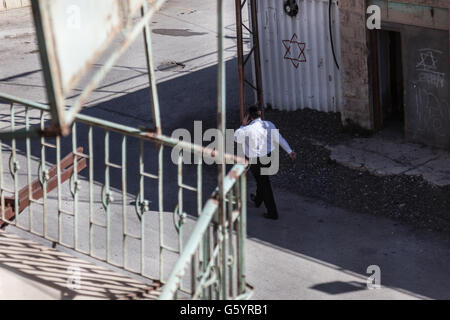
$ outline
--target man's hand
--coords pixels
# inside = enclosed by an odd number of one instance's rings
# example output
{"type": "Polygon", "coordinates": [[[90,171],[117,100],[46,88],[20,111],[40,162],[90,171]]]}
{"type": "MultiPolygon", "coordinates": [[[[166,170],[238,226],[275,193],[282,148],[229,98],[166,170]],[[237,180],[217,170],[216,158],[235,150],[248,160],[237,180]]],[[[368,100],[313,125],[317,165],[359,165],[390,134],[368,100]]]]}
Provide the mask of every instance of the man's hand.
{"type": "Polygon", "coordinates": [[[289,155],[289,156],[293,162],[294,161],[295,161],[297,156],[295,152],[291,152],[289,155]]]}
{"type": "Polygon", "coordinates": [[[250,116],[249,114],[246,114],[242,121],[242,126],[247,126],[249,124],[250,116]]]}

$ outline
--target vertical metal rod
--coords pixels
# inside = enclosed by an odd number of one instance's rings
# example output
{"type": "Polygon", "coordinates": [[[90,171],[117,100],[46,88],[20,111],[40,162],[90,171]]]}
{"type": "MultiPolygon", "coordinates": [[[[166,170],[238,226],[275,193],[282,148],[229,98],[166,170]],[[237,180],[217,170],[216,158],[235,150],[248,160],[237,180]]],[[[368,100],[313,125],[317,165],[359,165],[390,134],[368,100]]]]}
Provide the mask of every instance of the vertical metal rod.
{"type": "Polygon", "coordinates": [[[236,18],[236,23],[237,45],[238,67],[238,76],[239,98],[240,112],[240,116],[241,122],[245,115],[245,86],[244,79],[245,81],[244,68],[244,60],[243,39],[242,16],[242,9],[241,0],[235,0],[236,18]]]}
{"type": "Polygon", "coordinates": [[[94,223],[93,219],[94,205],[94,160],[93,137],[93,129],[91,124],[88,129],[88,133],[89,163],[89,251],[92,256],[94,254],[93,235],[94,229],[93,231],[94,223]]]}
{"type": "Polygon", "coordinates": [[[219,232],[222,232],[221,247],[221,253],[220,273],[222,278],[221,281],[221,298],[224,300],[227,294],[226,276],[226,230],[225,225],[226,221],[224,185],[223,182],[225,175],[225,159],[224,155],[225,151],[226,105],[226,75],[224,55],[224,0],[217,0],[217,14],[218,44],[218,80],[217,115],[218,129],[221,135],[218,142],[218,153],[219,157],[218,162],[218,179],[219,201],[219,223],[220,225],[219,232]]]}
{"type": "Polygon", "coordinates": [[[164,148],[162,144],[157,145],[158,153],[158,198],[159,232],[159,246],[160,244],[159,258],[160,263],[159,268],[160,280],[162,283],[164,274],[163,271],[164,262],[163,257],[163,247],[164,243],[163,228],[164,230],[163,217],[164,212],[163,205],[163,150],[164,148]]]}
{"type": "Polygon", "coordinates": [[[193,255],[191,259],[191,295],[194,295],[196,290],[197,276],[197,260],[198,252],[196,251],[193,255]]]}
{"type": "MultiPolygon", "coordinates": [[[[208,226],[203,236],[202,243],[200,250],[199,256],[201,260],[201,266],[202,268],[201,271],[204,275],[207,271],[207,267],[210,260],[210,253],[211,247],[210,238],[211,228],[208,226]]],[[[202,199],[202,161],[200,160],[198,164],[197,179],[197,194],[198,200],[197,198],[199,208],[198,209],[198,216],[200,216],[202,211],[202,204],[203,206],[202,199]]],[[[211,285],[207,288],[202,289],[202,299],[211,299],[212,294],[211,285]]]]}
{"type": "MultiPolygon", "coordinates": [[[[14,137],[11,142],[12,154],[11,153],[12,158],[11,158],[13,166],[11,174],[12,174],[14,181],[14,195],[15,199],[14,202],[15,208],[19,208],[18,185],[18,177],[17,173],[19,164],[18,163],[16,157],[16,140],[14,137]]],[[[11,130],[14,131],[15,129],[15,107],[14,103],[11,103],[11,130]]],[[[18,214],[16,213],[15,221],[17,226],[21,225],[20,224],[20,220],[18,214]]]]}
{"type": "MultiPolygon", "coordinates": [[[[41,177],[43,193],[43,234],[44,238],[47,237],[47,181],[46,158],[46,154],[45,137],[41,137],[41,177]]],[[[45,130],[45,118],[44,113],[45,112],[41,111],[40,116],[40,122],[41,130],[45,130]]]]}
{"type": "Polygon", "coordinates": [[[145,199],[144,184],[144,174],[145,170],[144,157],[144,142],[141,138],[140,143],[139,164],[140,180],[139,199],[140,203],[137,205],[141,205],[141,239],[140,243],[141,247],[141,251],[140,268],[142,273],[144,269],[144,263],[145,241],[145,220],[144,203],[145,199]]]}
{"type": "MultiPolygon", "coordinates": [[[[197,194],[196,192],[197,198],[197,216],[200,217],[202,208],[202,162],[201,158],[198,162],[197,167],[197,194]]],[[[203,271],[203,265],[207,263],[204,259],[204,255],[203,250],[204,250],[203,241],[205,240],[202,240],[202,245],[200,245],[198,254],[197,256],[199,264],[198,267],[199,267],[198,271],[197,269],[194,271],[202,273],[203,271]]],[[[197,282],[193,282],[193,284],[192,289],[193,295],[196,290],[195,287],[195,283],[197,282]]],[[[204,288],[202,291],[202,298],[204,298],[205,292],[204,288]]],[[[194,281],[196,281],[197,274],[194,274],[195,278],[194,281]]],[[[196,263],[193,258],[192,263],[192,264],[196,263]]]]}
{"type": "Polygon", "coordinates": [[[179,252],[181,253],[183,249],[183,217],[183,209],[184,211],[183,204],[183,190],[182,186],[183,182],[182,174],[183,164],[183,155],[181,149],[178,158],[178,211],[179,217],[178,240],[178,244],[179,252]]]}
{"type": "Polygon", "coordinates": [[[122,157],[121,171],[122,179],[122,248],[123,256],[122,254],[123,262],[123,267],[126,268],[127,254],[126,242],[127,222],[127,176],[126,172],[127,168],[126,153],[126,148],[127,140],[125,134],[122,137],[122,151],[121,149],[122,157]]]}
{"type": "Polygon", "coordinates": [[[259,43],[259,29],[258,25],[257,6],[257,0],[251,0],[251,19],[252,31],[254,51],[254,60],[255,66],[256,82],[258,98],[258,104],[264,112],[264,103],[262,83],[261,70],[261,61],[259,43]]]}
{"type": "MultiPolygon", "coordinates": [[[[215,247],[219,245],[219,234],[221,231],[220,224],[214,222],[212,235],[213,239],[213,252],[215,247]]],[[[222,295],[221,286],[221,281],[222,279],[217,276],[217,280],[214,286],[214,295],[213,299],[217,300],[221,299],[222,295]]],[[[214,265],[219,268],[219,273],[216,270],[216,275],[220,273],[221,266],[220,263],[221,259],[218,255],[214,257],[215,260],[214,265]]],[[[214,219],[218,219],[218,213],[216,213],[214,219]]]]}
{"type": "Polygon", "coordinates": [[[240,177],[240,181],[241,187],[240,189],[241,193],[240,197],[241,199],[241,209],[239,223],[239,233],[237,236],[239,237],[238,256],[238,262],[239,260],[238,268],[239,294],[244,294],[246,290],[246,274],[245,253],[246,247],[245,247],[247,220],[247,202],[246,181],[246,177],[245,173],[240,177]]]}
{"type": "Polygon", "coordinates": [[[76,251],[78,248],[78,229],[79,231],[78,224],[78,194],[79,184],[78,177],[77,162],[78,156],[76,155],[77,151],[77,123],[73,123],[72,130],[72,151],[74,155],[73,164],[73,197],[74,201],[73,208],[73,216],[74,224],[73,222],[74,230],[74,238],[73,236],[74,242],[74,247],[76,251]]]}
{"type": "Polygon", "coordinates": [[[233,297],[233,282],[234,278],[233,273],[233,263],[230,263],[234,260],[233,254],[234,256],[233,243],[233,225],[234,227],[233,218],[235,192],[236,188],[235,187],[230,190],[228,194],[228,233],[228,255],[226,260],[228,265],[228,270],[225,271],[228,272],[228,275],[229,297],[233,297]]]}
{"type": "Polygon", "coordinates": [[[62,206],[61,207],[62,198],[61,171],[60,163],[61,157],[61,148],[60,137],[59,135],[56,139],[56,154],[57,176],[57,203],[58,201],[57,208],[58,230],[58,242],[61,243],[62,241],[62,219],[61,212],[62,206]]]}
{"type": "Polygon", "coordinates": [[[106,206],[106,261],[109,262],[110,260],[110,256],[111,224],[110,201],[111,200],[110,187],[110,179],[109,156],[109,131],[105,129],[105,187],[104,185],[106,198],[105,200],[106,206]]]}
{"type": "MultiPolygon", "coordinates": [[[[31,161],[31,148],[30,139],[28,136],[26,139],[26,151],[27,171],[28,189],[29,197],[28,195],[29,201],[29,206],[28,210],[29,214],[29,230],[31,230],[31,228],[33,221],[33,205],[31,200],[33,199],[32,190],[31,161]]],[[[25,109],[25,126],[28,130],[30,126],[29,121],[29,109],[27,106],[25,109]]]]}
{"type": "MultiPolygon", "coordinates": [[[[145,24],[144,31],[144,38],[147,64],[147,68],[150,86],[150,90],[152,107],[152,111],[153,119],[156,131],[160,135],[162,131],[161,127],[160,111],[158,94],[154,69],[153,57],[152,53],[151,32],[148,24],[145,24]]],[[[145,1],[141,8],[141,15],[144,16],[147,10],[148,5],[145,1]]]]}
{"type": "Polygon", "coordinates": [[[145,252],[146,248],[145,243],[146,242],[145,235],[145,231],[146,215],[144,210],[142,211],[141,224],[141,255],[140,264],[141,268],[140,268],[142,276],[144,274],[145,266],[145,252]]]}

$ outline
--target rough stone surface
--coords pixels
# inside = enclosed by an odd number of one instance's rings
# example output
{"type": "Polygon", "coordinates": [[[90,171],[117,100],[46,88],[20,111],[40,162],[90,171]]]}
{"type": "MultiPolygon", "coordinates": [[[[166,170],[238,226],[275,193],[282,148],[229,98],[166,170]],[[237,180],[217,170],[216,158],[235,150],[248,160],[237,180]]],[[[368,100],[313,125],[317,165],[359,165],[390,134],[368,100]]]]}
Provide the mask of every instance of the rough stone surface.
{"type": "Polygon", "coordinates": [[[341,48],[341,65],[343,98],[342,115],[342,119],[344,123],[349,120],[367,129],[372,129],[371,113],[369,102],[369,84],[367,56],[368,52],[366,34],[365,1],[353,0],[344,0],[339,2],[340,26],[341,48]]]}
{"type": "Polygon", "coordinates": [[[402,174],[422,177],[426,181],[438,186],[442,187],[450,185],[450,152],[431,148],[416,144],[408,143],[399,138],[387,137],[382,133],[370,138],[357,138],[343,144],[335,146],[326,146],[331,152],[330,159],[345,166],[355,169],[368,171],[376,175],[397,175],[402,174]]]}

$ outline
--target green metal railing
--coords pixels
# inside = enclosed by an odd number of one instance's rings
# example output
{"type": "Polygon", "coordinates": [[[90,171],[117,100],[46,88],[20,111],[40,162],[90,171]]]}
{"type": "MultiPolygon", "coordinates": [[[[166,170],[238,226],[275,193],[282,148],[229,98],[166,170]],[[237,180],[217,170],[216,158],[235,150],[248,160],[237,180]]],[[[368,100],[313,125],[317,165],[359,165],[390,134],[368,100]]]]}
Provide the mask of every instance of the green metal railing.
{"type": "MultiPolygon", "coordinates": [[[[0,156],[0,172],[1,220],[40,237],[163,284],[161,299],[175,298],[178,291],[191,298],[218,299],[245,298],[249,291],[245,281],[246,183],[245,177],[246,163],[231,155],[224,155],[225,161],[235,164],[223,180],[224,189],[225,221],[219,219],[220,194],[218,188],[203,206],[202,199],[202,163],[186,165],[182,162],[183,156],[178,157],[177,170],[177,204],[172,212],[164,211],[163,198],[164,165],[163,153],[164,147],[177,148],[181,152],[199,154],[205,158],[213,158],[213,150],[169,137],[80,114],[72,126],[72,134],[68,137],[41,137],[38,141],[28,136],[24,141],[17,138],[1,141],[0,156]],[[148,259],[156,259],[146,255],[149,233],[146,221],[152,216],[158,216],[159,260],[159,275],[155,277],[155,268],[146,266],[148,259]],[[139,169],[134,180],[139,187],[136,196],[128,194],[128,181],[133,180],[128,174],[129,150],[128,145],[138,145],[139,169]],[[192,231],[184,237],[187,214],[183,208],[184,192],[195,192],[197,208],[193,215],[198,217],[197,221],[192,220],[192,231]],[[157,173],[144,171],[147,155],[144,145],[149,142],[156,147],[157,173]],[[149,210],[150,199],[145,195],[145,179],[157,180],[157,210],[149,210]],[[126,264],[130,260],[127,242],[130,238],[140,242],[139,254],[132,256],[140,262],[138,268],[131,268],[126,264]],[[67,183],[61,182],[65,173],[62,165],[63,149],[71,151],[73,169],[67,183]],[[187,185],[183,180],[183,167],[196,167],[196,186],[187,185]],[[172,243],[176,237],[176,246],[167,245],[164,235],[164,228],[168,221],[173,221],[172,243]],[[171,272],[167,279],[163,255],[168,252],[179,256],[174,264],[168,265],[171,272]],[[112,134],[116,148],[121,150],[120,162],[113,162],[111,146],[112,134]],[[24,200],[20,193],[27,188],[29,205],[19,214],[20,202],[24,200]],[[120,172],[120,185],[111,186],[112,169],[120,172]],[[140,227],[138,234],[131,232],[127,226],[134,210],[134,225],[140,227]],[[103,229],[106,235],[105,241],[95,241],[96,229],[103,229]],[[84,158],[87,167],[79,172],[77,167],[84,158]],[[71,217],[70,231],[64,225],[65,217],[71,217]],[[121,251],[121,262],[117,262],[112,253],[121,251]],[[7,219],[8,208],[14,208],[14,217],[7,219]],[[43,193],[36,196],[36,178],[43,193]],[[93,142],[103,141],[103,150],[99,150],[93,142]],[[114,226],[113,217],[122,216],[121,222],[114,226]],[[72,203],[70,211],[64,205],[69,199],[72,203]],[[191,270],[184,281],[183,277],[187,267],[191,270]],[[99,242],[103,243],[102,250],[94,249],[99,242]],[[93,170],[100,167],[103,172],[99,175],[93,170]],[[89,231],[82,236],[84,227],[88,227],[89,231]],[[136,201],[134,205],[129,204],[130,197],[136,201]],[[23,151],[18,145],[20,141],[25,146],[23,151]],[[95,180],[102,175],[101,185],[95,180]],[[112,198],[115,194],[119,195],[119,201],[112,198]],[[3,172],[9,168],[9,178],[3,172]],[[49,184],[53,184],[52,190],[48,190],[49,184]],[[40,148],[33,152],[32,146],[40,148]],[[65,233],[71,233],[72,239],[68,237],[65,233]],[[89,220],[83,225],[80,220],[89,220]],[[100,215],[104,222],[98,222],[100,215]],[[86,147],[80,152],[80,146],[86,147]],[[87,207],[80,203],[87,202],[87,207]],[[8,200],[16,202],[11,205],[8,200]],[[182,285],[188,282],[190,286],[182,285]],[[172,219],[167,218],[170,213],[172,219]],[[56,228],[57,232],[50,231],[56,228]]],[[[28,132],[37,120],[39,128],[44,128],[48,106],[0,93],[0,99],[10,104],[10,129],[18,129],[18,121],[28,132]]]]}

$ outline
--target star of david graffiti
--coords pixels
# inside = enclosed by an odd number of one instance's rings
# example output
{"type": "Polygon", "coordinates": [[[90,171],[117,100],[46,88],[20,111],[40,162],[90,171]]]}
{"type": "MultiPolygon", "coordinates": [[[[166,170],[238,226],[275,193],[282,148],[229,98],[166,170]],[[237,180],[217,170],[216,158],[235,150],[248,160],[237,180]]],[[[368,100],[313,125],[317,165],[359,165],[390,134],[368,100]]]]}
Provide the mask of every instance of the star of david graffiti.
{"type": "Polygon", "coordinates": [[[420,68],[427,71],[432,70],[436,70],[437,68],[438,58],[434,55],[437,53],[441,53],[440,51],[428,49],[421,49],[423,50],[419,50],[420,57],[418,62],[416,66],[416,68],[420,68]]]}
{"type": "Polygon", "coordinates": [[[306,47],[306,44],[302,42],[297,41],[297,34],[296,36],[295,32],[290,40],[282,40],[283,46],[285,47],[286,51],[284,58],[286,60],[290,60],[292,64],[295,68],[299,67],[300,63],[305,62],[306,62],[306,57],[304,51],[306,47]],[[298,56],[295,51],[294,51],[297,46],[298,50],[298,56]]]}

